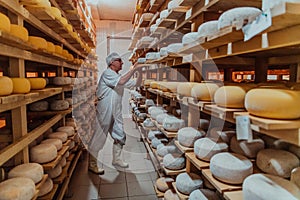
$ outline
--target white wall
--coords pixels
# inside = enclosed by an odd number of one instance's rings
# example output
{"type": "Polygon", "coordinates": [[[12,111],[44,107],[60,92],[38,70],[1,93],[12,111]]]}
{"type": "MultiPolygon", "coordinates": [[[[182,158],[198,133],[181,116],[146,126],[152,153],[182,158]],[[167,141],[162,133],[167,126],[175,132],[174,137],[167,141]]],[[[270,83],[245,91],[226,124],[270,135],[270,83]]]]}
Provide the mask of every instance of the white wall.
{"type": "MultiPolygon", "coordinates": [[[[105,59],[108,53],[107,50],[107,36],[114,36],[131,37],[132,33],[132,26],[131,21],[117,21],[105,20],[95,21],[97,28],[97,43],[96,52],[98,56],[99,61],[98,62],[98,70],[99,68],[98,79],[106,68],[106,64],[105,59]]],[[[110,52],[116,52],[121,55],[124,62],[123,68],[120,72],[122,75],[128,71],[131,64],[128,60],[131,53],[128,50],[131,41],[122,39],[110,39],[110,52]]],[[[123,97],[123,110],[122,112],[125,118],[129,116],[129,105],[128,101],[129,97],[128,90],[123,97]]]]}

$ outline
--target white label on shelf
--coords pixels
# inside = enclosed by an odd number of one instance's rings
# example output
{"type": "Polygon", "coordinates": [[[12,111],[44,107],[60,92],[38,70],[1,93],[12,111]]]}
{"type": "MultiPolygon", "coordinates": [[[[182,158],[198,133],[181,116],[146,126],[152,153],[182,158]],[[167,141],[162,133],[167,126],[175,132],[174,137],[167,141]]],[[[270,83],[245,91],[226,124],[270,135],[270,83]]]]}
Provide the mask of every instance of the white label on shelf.
{"type": "Polygon", "coordinates": [[[250,123],[250,119],[249,116],[237,116],[236,119],[236,126],[237,140],[245,140],[252,141],[253,139],[252,131],[250,123]]]}
{"type": "Polygon", "coordinates": [[[248,41],[249,40],[253,37],[270,27],[272,24],[272,17],[270,9],[269,9],[265,11],[260,15],[251,23],[246,25],[242,28],[244,35],[244,41],[248,41]]]}
{"type": "Polygon", "coordinates": [[[190,9],[186,12],[185,20],[189,19],[191,17],[192,13],[192,8],[190,9]]]}
{"type": "Polygon", "coordinates": [[[193,60],[193,54],[191,54],[183,56],[183,63],[188,62],[192,62],[193,60]]]}
{"type": "Polygon", "coordinates": [[[262,36],[261,40],[262,38],[262,48],[266,48],[269,47],[268,36],[268,34],[267,33],[263,33],[262,36]]]}
{"type": "Polygon", "coordinates": [[[228,43],[227,50],[227,55],[231,55],[232,53],[232,43],[228,43]]]}
{"type": "Polygon", "coordinates": [[[211,0],[205,0],[205,7],[209,2],[211,0]]]}

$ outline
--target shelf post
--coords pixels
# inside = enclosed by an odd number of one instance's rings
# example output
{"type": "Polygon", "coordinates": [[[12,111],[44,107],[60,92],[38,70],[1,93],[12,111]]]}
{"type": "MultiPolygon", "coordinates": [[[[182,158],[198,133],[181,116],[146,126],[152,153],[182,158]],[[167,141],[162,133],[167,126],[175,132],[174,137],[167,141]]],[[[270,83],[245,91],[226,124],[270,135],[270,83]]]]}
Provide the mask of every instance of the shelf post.
{"type": "Polygon", "coordinates": [[[267,80],[268,63],[268,62],[267,58],[261,58],[259,57],[255,59],[255,83],[266,82],[267,80]]]}

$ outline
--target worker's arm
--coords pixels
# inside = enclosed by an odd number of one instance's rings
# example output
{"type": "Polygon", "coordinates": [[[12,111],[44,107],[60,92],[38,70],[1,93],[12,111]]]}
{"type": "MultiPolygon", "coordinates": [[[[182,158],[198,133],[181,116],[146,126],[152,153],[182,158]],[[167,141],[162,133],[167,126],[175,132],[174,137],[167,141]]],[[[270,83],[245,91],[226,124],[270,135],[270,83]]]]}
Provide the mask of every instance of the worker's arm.
{"type": "MultiPolygon", "coordinates": [[[[129,80],[136,71],[141,69],[142,67],[143,66],[134,65],[132,69],[129,70],[126,74],[122,75],[118,83],[119,85],[123,85],[127,82],[129,81],[129,80]]],[[[140,77],[142,75],[139,75],[139,79],[140,77]]]]}

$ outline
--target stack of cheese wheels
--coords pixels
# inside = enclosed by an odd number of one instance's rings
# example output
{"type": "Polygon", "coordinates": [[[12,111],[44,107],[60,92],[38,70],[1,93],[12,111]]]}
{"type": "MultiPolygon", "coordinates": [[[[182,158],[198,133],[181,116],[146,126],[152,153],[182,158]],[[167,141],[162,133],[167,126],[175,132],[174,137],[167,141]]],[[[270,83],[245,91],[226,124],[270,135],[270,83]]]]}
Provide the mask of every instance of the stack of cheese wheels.
{"type": "Polygon", "coordinates": [[[244,156],[237,154],[233,153],[223,152],[224,153],[219,153],[213,156],[210,161],[210,170],[214,177],[226,183],[233,184],[242,184],[245,178],[253,173],[253,165],[249,159],[248,159],[244,156]]]}
{"type": "Polygon", "coordinates": [[[245,100],[245,107],[250,114],[255,115],[261,117],[279,119],[295,119],[300,118],[300,106],[298,102],[300,101],[300,91],[296,91],[284,89],[272,89],[270,88],[266,89],[260,88],[256,88],[258,89],[253,89],[249,91],[246,95],[245,100]]]}
{"type": "Polygon", "coordinates": [[[63,48],[61,46],[57,45],[55,45],[55,53],[61,55],[62,55],[62,52],[63,48]]]}
{"type": "Polygon", "coordinates": [[[49,134],[48,133],[47,138],[53,139],[52,138],[60,139],[63,143],[67,141],[68,137],[68,134],[64,132],[54,132],[49,134]]]}
{"type": "Polygon", "coordinates": [[[69,107],[69,102],[65,100],[56,100],[52,102],[51,101],[50,108],[50,109],[54,111],[58,111],[67,110],[69,107]]]}
{"type": "Polygon", "coordinates": [[[205,22],[201,24],[198,28],[197,32],[198,32],[199,37],[205,37],[213,35],[215,35],[219,32],[218,25],[218,20],[213,20],[211,21],[205,22]]]}
{"type": "Polygon", "coordinates": [[[163,113],[156,116],[156,121],[160,124],[162,125],[165,118],[169,116],[170,116],[170,115],[166,113],[163,113]]]}
{"type": "Polygon", "coordinates": [[[259,169],[266,173],[279,176],[285,178],[289,178],[291,175],[291,171],[295,168],[299,166],[300,164],[299,158],[293,154],[287,151],[275,149],[264,149],[260,151],[259,151],[257,155],[256,163],[259,169]]]}
{"type": "Polygon", "coordinates": [[[45,195],[49,193],[53,188],[53,183],[52,179],[48,177],[44,184],[39,188],[39,192],[38,196],[40,197],[45,195]]]}
{"type": "Polygon", "coordinates": [[[56,131],[60,132],[64,132],[68,134],[68,137],[72,136],[75,134],[75,130],[74,127],[70,126],[61,126],[63,127],[59,127],[56,131]]]}
{"type": "Polygon", "coordinates": [[[47,41],[47,51],[51,53],[55,53],[55,45],[51,42],[47,41]]]}
{"type": "Polygon", "coordinates": [[[177,89],[177,94],[182,95],[180,96],[191,97],[191,90],[194,85],[198,83],[188,82],[180,82],[179,84],[178,82],[177,89]]]}
{"type": "Polygon", "coordinates": [[[300,199],[300,189],[294,184],[292,182],[280,177],[272,175],[266,174],[253,174],[245,179],[242,186],[243,190],[243,199],[246,200],[254,200],[252,199],[261,200],[281,200],[286,199],[293,200],[300,199]]]}
{"type": "Polygon", "coordinates": [[[164,194],[164,198],[162,199],[167,200],[180,200],[180,198],[177,194],[175,190],[171,189],[167,190],[164,194]]]}
{"type": "Polygon", "coordinates": [[[35,146],[30,149],[30,158],[31,162],[44,163],[50,162],[51,161],[57,157],[57,148],[52,144],[40,144],[36,146],[35,146]]]}
{"type": "Polygon", "coordinates": [[[47,50],[47,41],[43,38],[35,36],[29,36],[28,39],[29,43],[31,43],[31,44],[39,49],[42,49],[47,50]]]}
{"type": "Polygon", "coordinates": [[[177,137],[178,138],[178,142],[182,145],[186,147],[194,147],[194,142],[200,138],[205,136],[205,132],[203,131],[201,131],[201,132],[192,127],[186,127],[179,129],[177,137]]]}
{"type": "Polygon", "coordinates": [[[52,139],[47,139],[42,141],[41,144],[51,144],[55,146],[57,150],[57,151],[61,149],[63,145],[61,140],[56,138],[50,138],[52,139]]]}
{"type": "Polygon", "coordinates": [[[10,30],[10,34],[18,38],[19,38],[25,42],[27,42],[29,38],[28,32],[26,28],[20,25],[12,24],[11,23],[10,30]]]}
{"type": "Polygon", "coordinates": [[[61,12],[58,8],[51,6],[53,7],[50,7],[48,8],[51,13],[55,18],[59,20],[62,16],[61,17],[61,12]]]}
{"type": "Polygon", "coordinates": [[[9,77],[5,76],[1,76],[0,79],[0,86],[1,84],[0,91],[0,96],[4,96],[9,95],[13,92],[13,82],[9,77]]]}
{"type": "Polygon", "coordinates": [[[2,13],[0,13],[0,22],[1,20],[0,26],[0,30],[8,33],[10,32],[11,26],[10,20],[7,16],[2,13]]]}
{"type": "Polygon", "coordinates": [[[163,164],[165,168],[172,170],[179,170],[184,168],[185,166],[185,157],[182,156],[177,154],[168,154],[164,156],[163,160],[163,164]]]}
{"type": "Polygon", "coordinates": [[[220,143],[215,142],[213,139],[207,138],[202,138],[195,141],[194,146],[194,152],[197,158],[201,160],[208,161],[216,154],[220,153],[221,152],[227,152],[228,150],[228,145],[225,143],[220,142],[220,143]]]}
{"type": "Polygon", "coordinates": [[[194,173],[180,173],[176,178],[176,187],[178,191],[186,195],[188,195],[193,191],[197,189],[199,189],[203,187],[203,182],[200,176],[194,173]]]}
{"type": "Polygon", "coordinates": [[[158,82],[156,81],[151,81],[150,83],[150,87],[153,89],[157,89],[158,87],[158,82]]]}
{"type": "Polygon", "coordinates": [[[191,92],[192,97],[193,97],[198,100],[205,101],[213,101],[214,95],[217,90],[220,87],[217,84],[213,83],[197,83],[192,87],[191,92]]]}
{"type": "Polygon", "coordinates": [[[69,77],[54,77],[53,82],[54,85],[60,85],[58,86],[63,85],[67,85],[71,84],[71,78],[69,77]]]}
{"type": "Polygon", "coordinates": [[[31,87],[30,82],[27,78],[11,78],[11,79],[13,83],[13,93],[16,94],[24,94],[30,92],[31,87]]]}
{"type": "Polygon", "coordinates": [[[211,200],[218,200],[220,199],[217,194],[213,190],[205,189],[196,189],[198,190],[194,190],[189,196],[189,200],[203,200],[201,199],[206,200],[204,199],[211,200]]]}
{"type": "Polygon", "coordinates": [[[17,178],[12,178],[4,181],[0,183],[0,198],[3,200],[31,200],[34,196],[36,192],[35,185],[35,184],[30,178],[22,177],[15,177],[17,178]]]}
{"type": "Polygon", "coordinates": [[[223,86],[216,90],[214,97],[214,100],[217,105],[222,107],[235,108],[244,108],[244,103],[246,92],[246,91],[243,87],[239,86],[235,86],[231,85],[233,86],[223,86]]]}
{"type": "Polygon", "coordinates": [[[43,78],[28,78],[29,81],[31,86],[31,89],[44,89],[46,85],[46,80],[43,78]]]}
{"type": "Polygon", "coordinates": [[[260,150],[264,149],[264,142],[263,140],[258,138],[254,139],[253,140],[248,142],[247,140],[240,140],[238,141],[236,136],[235,136],[231,138],[230,147],[231,151],[245,156],[249,158],[256,158],[257,154],[260,150]]]}
{"type": "Polygon", "coordinates": [[[23,177],[30,178],[35,184],[41,181],[43,177],[44,173],[43,167],[40,164],[36,163],[25,163],[27,164],[22,164],[17,166],[10,170],[8,174],[8,178],[23,177]]]}
{"type": "Polygon", "coordinates": [[[172,116],[168,116],[170,117],[166,117],[163,122],[163,128],[168,131],[175,132],[184,127],[185,123],[184,120],[180,119],[177,119],[179,118],[172,116]]]}
{"type": "Polygon", "coordinates": [[[155,183],[157,189],[162,192],[166,192],[167,190],[172,188],[172,182],[174,182],[174,179],[173,178],[165,177],[160,177],[162,178],[158,178],[156,181],[156,185],[155,183]]]}
{"type": "Polygon", "coordinates": [[[59,165],[57,165],[52,169],[46,171],[46,172],[49,176],[52,180],[53,179],[59,176],[62,172],[62,166],[58,164],[59,165]]]}

